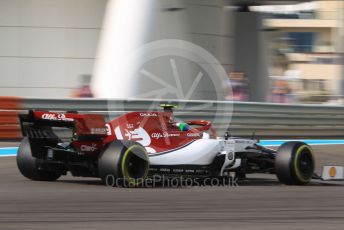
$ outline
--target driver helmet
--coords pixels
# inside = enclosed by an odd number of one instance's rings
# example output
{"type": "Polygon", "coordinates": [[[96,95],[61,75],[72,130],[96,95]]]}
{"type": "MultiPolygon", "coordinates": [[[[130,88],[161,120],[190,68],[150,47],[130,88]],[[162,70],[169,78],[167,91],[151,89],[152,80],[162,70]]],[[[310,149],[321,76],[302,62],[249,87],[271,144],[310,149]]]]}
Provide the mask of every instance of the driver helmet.
{"type": "Polygon", "coordinates": [[[176,123],[176,125],[179,129],[181,131],[189,131],[190,129],[190,127],[187,123],[181,122],[180,123],[176,123]]]}

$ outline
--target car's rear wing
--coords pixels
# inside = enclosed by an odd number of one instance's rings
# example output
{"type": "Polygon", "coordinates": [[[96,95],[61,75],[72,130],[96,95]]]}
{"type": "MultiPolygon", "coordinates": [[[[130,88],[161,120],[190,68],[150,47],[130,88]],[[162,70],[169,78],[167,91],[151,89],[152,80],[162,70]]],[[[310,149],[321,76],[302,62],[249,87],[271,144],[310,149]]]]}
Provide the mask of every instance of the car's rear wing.
{"type": "Polygon", "coordinates": [[[28,138],[33,156],[42,158],[49,148],[56,148],[59,143],[64,143],[63,139],[71,139],[76,138],[79,140],[90,140],[95,141],[107,137],[107,127],[103,115],[91,114],[66,113],[43,111],[29,111],[29,113],[19,115],[20,124],[23,136],[28,138]],[[72,134],[67,137],[63,135],[67,130],[62,128],[67,128],[68,133],[72,134]],[[54,128],[59,127],[61,128],[54,128]]]}
{"type": "Polygon", "coordinates": [[[62,113],[58,112],[40,111],[34,111],[30,110],[28,114],[23,114],[19,115],[20,124],[23,136],[36,137],[36,138],[45,137],[55,137],[51,130],[52,127],[64,127],[73,129],[75,135],[82,136],[88,136],[107,137],[107,129],[105,120],[103,115],[93,114],[62,113]]]}

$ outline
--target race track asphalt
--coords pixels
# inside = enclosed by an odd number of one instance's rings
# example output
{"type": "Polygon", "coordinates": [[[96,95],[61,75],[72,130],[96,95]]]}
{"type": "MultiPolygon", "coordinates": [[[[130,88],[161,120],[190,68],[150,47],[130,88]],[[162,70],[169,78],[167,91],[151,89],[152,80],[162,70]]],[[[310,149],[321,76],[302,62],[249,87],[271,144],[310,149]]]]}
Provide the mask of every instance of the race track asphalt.
{"type": "MultiPolygon", "coordinates": [[[[248,181],[240,183],[238,187],[202,187],[180,188],[141,188],[137,189],[113,188],[105,187],[96,179],[64,177],[55,182],[42,182],[30,181],[21,176],[17,169],[14,157],[1,157],[0,162],[0,229],[143,229],[281,229],[344,229],[344,182],[314,182],[307,186],[287,186],[279,184],[273,175],[252,175],[248,181]]],[[[344,157],[343,146],[315,146],[317,165],[326,164],[344,165],[344,157]]]]}

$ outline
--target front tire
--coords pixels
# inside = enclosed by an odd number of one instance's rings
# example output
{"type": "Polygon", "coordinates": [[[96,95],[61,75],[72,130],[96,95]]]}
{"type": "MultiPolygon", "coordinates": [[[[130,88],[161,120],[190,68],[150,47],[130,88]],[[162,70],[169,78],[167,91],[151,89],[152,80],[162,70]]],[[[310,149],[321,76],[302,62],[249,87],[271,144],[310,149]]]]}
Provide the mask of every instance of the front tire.
{"type": "Polygon", "coordinates": [[[277,151],[275,159],[275,169],[278,180],[281,182],[288,185],[304,185],[309,183],[312,178],[314,171],[315,165],[315,161],[313,155],[312,150],[310,146],[302,142],[287,142],[281,145],[277,151]]]}
{"type": "Polygon", "coordinates": [[[98,160],[98,168],[99,176],[106,185],[115,187],[113,186],[135,187],[141,184],[147,178],[149,167],[149,159],[146,151],[144,147],[136,142],[128,141],[115,141],[110,144],[100,156],[98,160]]]}
{"type": "Polygon", "coordinates": [[[17,160],[17,165],[19,170],[23,176],[29,179],[39,181],[55,181],[62,175],[57,173],[43,170],[40,170],[37,163],[37,159],[36,158],[32,156],[31,150],[30,143],[27,137],[24,137],[19,147],[16,160],[17,160]]]}

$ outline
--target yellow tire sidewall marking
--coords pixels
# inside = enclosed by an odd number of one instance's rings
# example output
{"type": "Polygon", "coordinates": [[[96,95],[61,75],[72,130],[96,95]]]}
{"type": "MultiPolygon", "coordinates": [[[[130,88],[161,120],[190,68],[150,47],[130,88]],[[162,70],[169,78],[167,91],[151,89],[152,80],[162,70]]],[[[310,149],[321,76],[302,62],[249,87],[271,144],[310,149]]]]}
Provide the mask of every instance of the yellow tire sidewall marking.
{"type": "MultiPolygon", "coordinates": [[[[121,162],[121,169],[123,177],[123,179],[127,181],[130,185],[132,185],[136,186],[143,182],[143,180],[138,180],[134,178],[130,177],[126,169],[126,165],[125,164],[127,157],[132,150],[133,149],[138,148],[144,151],[145,153],[145,149],[142,146],[138,145],[134,145],[127,148],[127,149],[123,155],[121,162]]],[[[143,178],[141,179],[145,179],[147,177],[148,171],[147,169],[146,171],[143,178]]]]}
{"type": "Polygon", "coordinates": [[[304,149],[308,149],[313,159],[313,156],[311,148],[307,145],[303,145],[298,148],[294,157],[294,170],[297,177],[300,181],[304,182],[308,182],[309,180],[310,179],[306,179],[302,176],[298,167],[298,157],[302,152],[304,149]]]}

